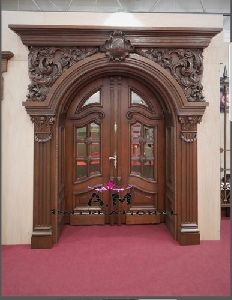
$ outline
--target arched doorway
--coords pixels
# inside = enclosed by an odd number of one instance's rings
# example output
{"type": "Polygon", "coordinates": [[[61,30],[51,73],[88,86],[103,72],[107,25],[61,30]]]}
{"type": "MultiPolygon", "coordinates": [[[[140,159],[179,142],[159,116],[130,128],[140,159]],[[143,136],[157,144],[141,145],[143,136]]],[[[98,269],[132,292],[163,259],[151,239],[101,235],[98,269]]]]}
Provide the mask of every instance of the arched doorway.
{"type": "Polygon", "coordinates": [[[67,111],[65,125],[65,155],[66,159],[65,180],[65,210],[75,212],[70,217],[70,224],[74,225],[91,224],[140,224],[159,223],[165,219],[159,214],[164,212],[165,204],[165,114],[160,103],[161,99],[157,98],[147,86],[137,80],[127,77],[115,75],[98,79],[90,83],[81,90],[77,92],[67,111]],[[132,186],[129,194],[124,194],[131,197],[130,206],[124,200],[120,206],[115,197],[119,194],[113,194],[109,191],[97,194],[99,198],[92,204],[91,195],[96,193],[88,187],[107,183],[110,179],[114,185],[121,187],[132,186]]]}
{"type": "MultiPolygon", "coordinates": [[[[22,37],[23,43],[31,47],[29,57],[31,66],[30,70],[32,83],[29,87],[29,98],[24,104],[34,124],[34,200],[32,248],[48,248],[58,241],[65,220],[65,216],[57,212],[65,210],[65,193],[66,184],[65,180],[66,156],[66,123],[70,108],[76,96],[93,82],[105,78],[119,77],[137,80],[154,95],[163,113],[163,120],[165,128],[165,153],[164,202],[165,210],[175,212],[174,216],[166,216],[166,223],[174,239],[178,240],[181,245],[196,244],[200,243],[200,233],[198,228],[197,203],[197,125],[201,120],[207,103],[203,101],[201,80],[202,70],[202,50],[209,45],[210,39],[221,30],[216,29],[192,28],[152,28],[148,29],[120,28],[113,30],[112,28],[67,26],[43,26],[9,25],[12,29],[22,37]]],[[[78,125],[76,129],[85,127],[87,132],[91,132],[91,123],[78,125]]],[[[146,122],[141,123],[142,128],[156,128],[143,117],[146,122]]],[[[137,121],[134,114],[128,133],[137,121]]],[[[150,110],[146,116],[154,118],[155,114],[150,110]]],[[[134,166],[129,159],[130,173],[134,166]]],[[[131,142],[131,135],[125,143],[131,142]]],[[[85,144],[79,139],[76,143],[85,144]]],[[[127,114],[127,121],[132,116],[127,114]]],[[[140,89],[136,93],[141,96],[140,89]]],[[[115,157],[111,152],[109,156],[115,157]]],[[[81,161],[80,156],[76,161],[81,161]]],[[[127,147],[128,153],[132,153],[127,147]]],[[[88,163],[88,169],[92,165],[88,163]]]]}
{"type": "MultiPolygon", "coordinates": [[[[76,64],[68,70],[57,81],[52,88],[48,97],[48,101],[58,117],[57,122],[57,131],[59,143],[58,149],[64,149],[66,131],[66,121],[69,114],[69,109],[72,105],[73,101],[78,94],[81,98],[81,92],[94,81],[99,80],[104,76],[109,79],[115,76],[131,78],[143,83],[144,87],[147,87],[157,100],[159,107],[158,111],[162,111],[165,128],[164,140],[165,152],[164,202],[163,204],[166,211],[172,211],[176,214],[170,215],[166,215],[165,221],[173,237],[178,240],[182,244],[194,244],[199,243],[199,231],[197,225],[197,174],[196,161],[197,153],[196,149],[197,145],[196,141],[197,123],[201,121],[201,116],[205,108],[205,103],[200,103],[191,105],[187,101],[183,91],[170,74],[157,64],[137,54],[131,54],[126,61],[118,63],[112,62],[103,54],[96,54],[76,64]]],[[[60,200],[57,204],[57,210],[65,210],[65,179],[60,174],[58,196],[60,200]]],[[[58,215],[57,222],[57,238],[61,230],[65,219],[58,215]]],[[[97,91],[93,87],[92,94],[88,90],[85,96],[83,93],[82,105],[97,91]]],[[[59,155],[57,162],[65,161],[60,151],[58,151],[59,155]]],[[[59,168],[65,170],[65,165],[59,168]]],[[[71,210],[77,206],[70,207],[71,210]]],[[[111,87],[110,92],[114,89],[111,87]]],[[[65,150],[63,155],[65,158],[65,150]]]]}

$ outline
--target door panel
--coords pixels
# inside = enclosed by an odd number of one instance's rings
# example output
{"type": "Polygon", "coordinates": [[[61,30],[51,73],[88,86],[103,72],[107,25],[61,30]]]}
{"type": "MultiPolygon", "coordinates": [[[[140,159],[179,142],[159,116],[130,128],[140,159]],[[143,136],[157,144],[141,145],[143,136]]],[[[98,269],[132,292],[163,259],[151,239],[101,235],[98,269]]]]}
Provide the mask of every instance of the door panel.
{"type": "Polygon", "coordinates": [[[66,123],[66,189],[65,193],[67,209],[74,210],[75,214],[70,217],[70,224],[95,224],[116,223],[139,224],[156,223],[162,221],[159,216],[153,214],[156,210],[164,210],[164,121],[161,107],[152,92],[146,87],[137,81],[123,77],[113,76],[113,77],[100,79],[89,85],[81,91],[73,101],[68,111],[66,123]],[[133,202],[129,205],[125,202],[114,206],[112,202],[112,195],[110,191],[97,194],[90,200],[94,192],[89,187],[106,183],[110,178],[116,184],[123,187],[133,185],[131,192],[133,202]],[[112,214],[112,211],[117,211],[117,214],[112,214]]]}
{"type": "Polygon", "coordinates": [[[122,85],[124,90],[123,94],[128,96],[128,100],[122,102],[121,114],[127,117],[121,119],[121,135],[120,133],[122,147],[120,153],[121,166],[128,165],[127,169],[121,169],[122,185],[130,184],[134,186],[132,194],[132,203],[128,209],[125,220],[127,224],[139,224],[156,223],[161,221],[160,216],[153,214],[158,210],[163,210],[164,188],[164,171],[163,167],[164,161],[164,125],[162,111],[152,93],[140,83],[130,79],[124,79],[122,85]],[[137,96],[135,97],[135,92],[137,96]]]}

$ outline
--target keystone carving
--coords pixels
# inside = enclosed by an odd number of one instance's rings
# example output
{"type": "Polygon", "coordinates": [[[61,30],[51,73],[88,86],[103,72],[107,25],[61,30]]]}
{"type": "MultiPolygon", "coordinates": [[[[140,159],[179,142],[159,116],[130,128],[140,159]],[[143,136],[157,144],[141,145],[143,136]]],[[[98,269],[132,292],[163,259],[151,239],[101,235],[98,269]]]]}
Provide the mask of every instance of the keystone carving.
{"type": "Polygon", "coordinates": [[[125,59],[129,54],[130,51],[131,53],[134,49],[131,44],[129,40],[126,39],[124,34],[122,31],[116,30],[110,35],[110,37],[100,49],[102,52],[106,52],[106,55],[109,57],[110,61],[120,62],[121,61],[125,60],[125,59]]]}
{"type": "Polygon", "coordinates": [[[188,101],[190,102],[201,101],[205,101],[202,93],[203,87],[201,83],[203,70],[203,64],[202,49],[173,49],[151,48],[145,48],[141,49],[137,49],[136,52],[141,55],[150,59],[157,63],[164,68],[167,69],[180,85],[182,87],[188,101]]]}

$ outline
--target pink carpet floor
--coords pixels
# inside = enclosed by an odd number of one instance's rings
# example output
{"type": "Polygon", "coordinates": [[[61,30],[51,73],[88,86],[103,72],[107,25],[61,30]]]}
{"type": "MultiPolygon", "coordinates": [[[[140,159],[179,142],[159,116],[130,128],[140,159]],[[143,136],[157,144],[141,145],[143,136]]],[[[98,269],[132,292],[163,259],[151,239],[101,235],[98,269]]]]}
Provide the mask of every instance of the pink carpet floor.
{"type": "Polygon", "coordinates": [[[200,246],[180,246],[172,239],[164,225],[102,226],[66,226],[59,243],[49,250],[32,250],[29,245],[2,246],[2,295],[10,296],[125,296],[228,296],[230,292],[230,223],[228,218],[222,220],[221,241],[202,241],[200,246]]]}

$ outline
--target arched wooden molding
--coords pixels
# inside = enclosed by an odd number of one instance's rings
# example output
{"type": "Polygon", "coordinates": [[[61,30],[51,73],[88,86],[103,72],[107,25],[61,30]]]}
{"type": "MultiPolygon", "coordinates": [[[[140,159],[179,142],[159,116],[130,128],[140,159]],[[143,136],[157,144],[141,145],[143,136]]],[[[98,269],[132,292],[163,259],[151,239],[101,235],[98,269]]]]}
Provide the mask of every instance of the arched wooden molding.
{"type": "MultiPolygon", "coordinates": [[[[1,54],[2,61],[1,64],[1,71],[2,73],[7,72],[7,70],[8,60],[12,58],[15,55],[10,51],[2,51],[1,54]]],[[[3,76],[1,76],[1,101],[3,98],[3,80],[4,82],[3,76]]]]}
{"type": "Polygon", "coordinates": [[[211,38],[221,31],[221,29],[209,28],[125,28],[74,26],[61,26],[9,25],[21,38],[23,43],[29,47],[29,71],[31,82],[27,99],[23,104],[34,122],[35,157],[34,180],[34,210],[32,244],[32,248],[49,248],[58,240],[62,226],[61,217],[50,214],[51,209],[60,209],[64,200],[64,184],[59,185],[59,178],[58,171],[59,167],[60,149],[62,142],[66,110],[73,96],[80,87],[87,84],[95,78],[117,74],[139,79],[147,84],[163,101],[166,124],[166,145],[170,146],[169,157],[165,157],[169,163],[168,176],[166,184],[167,210],[173,210],[177,215],[167,217],[167,225],[174,238],[182,245],[193,244],[200,244],[200,234],[198,228],[197,203],[197,125],[201,120],[207,105],[202,95],[201,77],[202,73],[202,50],[209,45],[211,38]]]}

